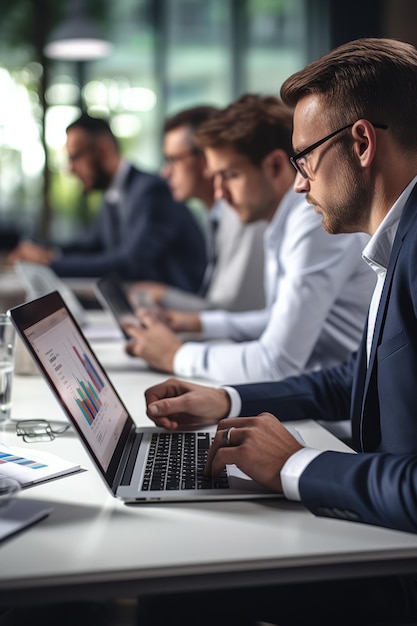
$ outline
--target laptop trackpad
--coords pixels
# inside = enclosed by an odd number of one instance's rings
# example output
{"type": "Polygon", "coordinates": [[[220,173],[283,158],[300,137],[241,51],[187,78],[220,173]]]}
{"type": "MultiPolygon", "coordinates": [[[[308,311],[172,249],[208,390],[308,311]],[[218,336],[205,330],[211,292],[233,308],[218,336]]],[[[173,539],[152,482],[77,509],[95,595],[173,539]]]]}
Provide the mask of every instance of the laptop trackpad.
{"type": "Polygon", "coordinates": [[[227,472],[229,483],[231,489],[260,492],[264,492],[267,490],[260,485],[242,471],[235,465],[227,465],[227,472]]]}

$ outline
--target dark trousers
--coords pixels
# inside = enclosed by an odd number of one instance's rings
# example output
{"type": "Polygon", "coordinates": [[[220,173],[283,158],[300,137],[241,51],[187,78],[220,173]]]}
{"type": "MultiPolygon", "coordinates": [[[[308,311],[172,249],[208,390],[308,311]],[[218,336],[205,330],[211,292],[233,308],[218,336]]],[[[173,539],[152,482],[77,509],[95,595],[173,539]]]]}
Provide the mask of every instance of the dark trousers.
{"type": "Polygon", "coordinates": [[[307,625],[334,626],[387,626],[417,623],[417,580],[413,577],[390,577],[386,578],[361,579],[278,586],[257,589],[221,590],[202,593],[177,594],[142,598],[138,599],[138,626],[167,626],[172,625],[191,626],[252,626],[258,622],[266,622],[283,626],[303,626],[307,625]]]}

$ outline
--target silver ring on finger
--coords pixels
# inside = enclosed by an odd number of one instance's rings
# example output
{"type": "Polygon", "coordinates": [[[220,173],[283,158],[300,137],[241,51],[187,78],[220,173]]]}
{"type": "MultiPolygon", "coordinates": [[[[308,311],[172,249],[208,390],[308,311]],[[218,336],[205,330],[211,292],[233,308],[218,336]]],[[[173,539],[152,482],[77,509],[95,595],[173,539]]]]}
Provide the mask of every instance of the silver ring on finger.
{"type": "Polygon", "coordinates": [[[231,433],[234,428],[235,427],[231,427],[229,428],[224,430],[223,433],[223,444],[228,447],[233,446],[231,439],[231,433]]]}

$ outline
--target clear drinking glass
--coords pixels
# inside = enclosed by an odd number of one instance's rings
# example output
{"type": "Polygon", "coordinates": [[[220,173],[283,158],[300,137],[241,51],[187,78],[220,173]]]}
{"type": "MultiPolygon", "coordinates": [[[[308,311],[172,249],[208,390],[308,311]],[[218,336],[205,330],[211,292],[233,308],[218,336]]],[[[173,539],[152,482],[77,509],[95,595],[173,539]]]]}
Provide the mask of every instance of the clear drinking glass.
{"type": "Polygon", "coordinates": [[[16,339],[16,333],[13,325],[8,315],[3,313],[0,316],[0,423],[10,419],[11,409],[11,397],[15,355],[16,339]]]}
{"type": "Polygon", "coordinates": [[[8,509],[14,498],[20,491],[21,487],[20,483],[16,480],[12,478],[4,477],[0,477],[0,519],[4,512],[8,509]]]}

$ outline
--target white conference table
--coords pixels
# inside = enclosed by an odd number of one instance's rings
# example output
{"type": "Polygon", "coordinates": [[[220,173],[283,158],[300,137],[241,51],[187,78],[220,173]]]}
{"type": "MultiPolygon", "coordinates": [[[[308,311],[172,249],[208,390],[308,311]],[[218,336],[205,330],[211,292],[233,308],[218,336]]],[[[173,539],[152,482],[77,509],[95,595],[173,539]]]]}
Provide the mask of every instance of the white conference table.
{"type": "MultiPolygon", "coordinates": [[[[145,594],[282,583],[417,571],[417,536],[338,520],[316,518],[300,504],[278,499],[274,500],[167,504],[144,504],[128,507],[110,495],[75,434],[70,431],[48,443],[24,444],[14,433],[14,425],[0,426],[1,442],[45,450],[80,463],[87,471],[68,476],[23,490],[18,497],[36,499],[55,507],[48,517],[0,543],[0,604],[28,604],[93,599],[125,598],[145,594]]],[[[12,420],[42,418],[65,422],[65,417],[42,377],[34,375],[14,377],[12,420]]],[[[137,424],[147,424],[143,392],[149,386],[167,377],[139,367],[133,370],[117,368],[109,374],[137,424]]],[[[325,429],[310,420],[296,426],[309,445],[345,451],[346,447],[325,429]]],[[[113,350],[122,349],[115,343],[113,350]]]]}

